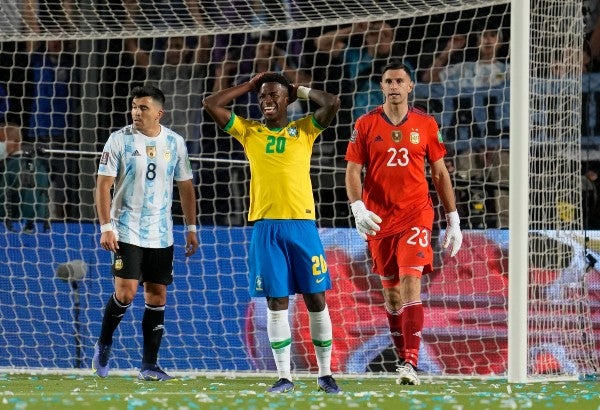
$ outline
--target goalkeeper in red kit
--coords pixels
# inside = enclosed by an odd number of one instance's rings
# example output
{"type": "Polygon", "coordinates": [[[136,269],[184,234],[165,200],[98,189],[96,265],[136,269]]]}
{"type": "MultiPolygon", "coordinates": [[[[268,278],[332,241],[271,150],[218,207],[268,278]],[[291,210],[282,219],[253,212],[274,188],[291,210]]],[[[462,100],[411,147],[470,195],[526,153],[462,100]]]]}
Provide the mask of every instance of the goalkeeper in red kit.
{"type": "Polygon", "coordinates": [[[383,70],[380,85],[385,99],[383,104],[357,119],[346,153],[346,190],[358,232],[367,242],[372,260],[372,270],[381,277],[389,327],[400,361],[398,369],[400,384],[418,385],[420,382],[416,372],[424,318],[421,296],[421,276],[432,271],[433,251],[431,240],[434,212],[425,171],[425,160],[429,165],[433,184],[446,213],[447,226],[443,243],[444,248],[450,247],[451,256],[455,256],[463,242],[452,183],[444,161],[446,151],[435,119],[423,111],[409,106],[408,99],[414,85],[411,68],[399,61],[391,61],[383,70]],[[363,180],[363,167],[366,171],[363,180]]]}

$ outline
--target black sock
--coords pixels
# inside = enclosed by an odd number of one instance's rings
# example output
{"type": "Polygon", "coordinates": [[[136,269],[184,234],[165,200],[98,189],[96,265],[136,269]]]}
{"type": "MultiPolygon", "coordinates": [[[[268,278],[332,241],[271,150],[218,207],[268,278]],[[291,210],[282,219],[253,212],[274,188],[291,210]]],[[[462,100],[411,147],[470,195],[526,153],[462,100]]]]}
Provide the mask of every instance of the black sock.
{"type": "Polygon", "coordinates": [[[159,350],[164,330],[164,312],[165,306],[155,306],[146,304],[142,323],[143,339],[143,358],[142,362],[145,364],[156,364],[159,350]]]}
{"type": "Polygon", "coordinates": [[[127,309],[131,304],[124,305],[117,301],[114,293],[112,294],[106,305],[104,313],[99,341],[102,344],[107,345],[111,345],[113,340],[113,335],[127,309]]]}

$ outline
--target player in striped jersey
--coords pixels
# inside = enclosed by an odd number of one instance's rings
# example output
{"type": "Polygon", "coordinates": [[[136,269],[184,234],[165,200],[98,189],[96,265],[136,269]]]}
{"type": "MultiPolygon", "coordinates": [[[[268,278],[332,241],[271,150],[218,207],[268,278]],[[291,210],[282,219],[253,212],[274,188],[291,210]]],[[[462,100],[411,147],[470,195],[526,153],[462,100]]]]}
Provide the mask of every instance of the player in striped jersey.
{"type": "Polygon", "coordinates": [[[446,212],[447,227],[443,247],[451,246],[451,257],[457,253],[462,243],[462,237],[452,184],[444,160],[446,152],[439,130],[434,118],[422,111],[409,107],[408,98],[414,86],[411,69],[398,61],[392,61],[383,70],[380,85],[385,99],[383,104],[360,117],[356,122],[347,150],[346,189],[359,234],[366,240],[372,257],[373,271],[381,276],[384,297],[391,334],[398,354],[401,360],[398,370],[400,384],[420,385],[416,370],[424,318],[421,300],[421,275],[432,271],[433,255],[431,240],[434,212],[425,171],[425,160],[429,165],[433,183],[446,212]],[[362,180],[363,167],[367,173],[362,180]]]}
{"type": "Polygon", "coordinates": [[[113,334],[136,294],[140,283],[144,286],[145,309],[142,321],[143,343],[143,354],[141,370],[138,376],[139,380],[168,380],[172,378],[158,366],[157,359],[164,328],[164,313],[167,295],[167,286],[173,282],[173,261],[174,249],[172,213],[173,181],[177,182],[184,215],[187,226],[185,256],[192,256],[198,247],[196,223],[196,200],[188,154],[183,136],[159,124],[164,112],[164,94],[156,86],[135,87],[131,93],[133,123],[111,134],[103,149],[98,172],[96,192],[96,205],[101,228],[100,244],[102,248],[113,252],[112,267],[115,290],[106,305],[100,335],[95,347],[92,368],[99,377],[107,377],[113,334]],[[111,199],[111,190],[114,186],[114,193],[111,199]]]}
{"type": "Polygon", "coordinates": [[[326,92],[290,84],[283,75],[272,73],[261,73],[244,83],[214,93],[204,99],[204,107],[219,126],[235,138],[243,145],[251,169],[249,221],[255,221],[251,240],[249,256],[250,278],[250,294],[254,297],[267,297],[267,331],[280,379],[267,391],[275,393],[290,392],[294,387],[291,375],[291,331],[288,317],[289,295],[302,294],[309,313],[310,329],[319,369],[317,388],[331,394],[341,392],[331,374],[332,325],[325,299],[325,291],[331,288],[331,282],[315,220],[315,207],[310,177],[310,159],[314,142],[324,128],[332,122],[340,105],[339,98],[326,92]],[[228,106],[235,98],[250,92],[257,92],[259,105],[264,118],[263,122],[246,119],[233,113],[228,106]],[[309,99],[321,106],[314,113],[293,121],[288,120],[287,108],[296,98],[309,99]]]}

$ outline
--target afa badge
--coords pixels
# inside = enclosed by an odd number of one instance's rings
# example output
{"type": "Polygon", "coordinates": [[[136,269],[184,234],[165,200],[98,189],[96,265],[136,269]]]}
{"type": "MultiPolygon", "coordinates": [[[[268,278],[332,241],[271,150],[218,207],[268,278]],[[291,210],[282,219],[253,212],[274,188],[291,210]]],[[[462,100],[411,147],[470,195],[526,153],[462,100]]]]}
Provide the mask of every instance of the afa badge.
{"type": "Polygon", "coordinates": [[[156,147],[154,146],[146,146],[146,153],[149,158],[153,159],[156,155],[156,147]]]}
{"type": "Polygon", "coordinates": [[[121,258],[119,256],[114,262],[114,269],[117,270],[117,271],[122,269],[123,267],[123,262],[121,258]]]}
{"type": "Polygon", "coordinates": [[[410,133],[410,142],[413,144],[419,144],[420,140],[420,136],[418,132],[413,131],[413,132],[410,133]]]}
{"type": "Polygon", "coordinates": [[[171,157],[171,151],[167,150],[166,149],[163,153],[163,157],[165,160],[166,161],[170,161],[171,157]]]}

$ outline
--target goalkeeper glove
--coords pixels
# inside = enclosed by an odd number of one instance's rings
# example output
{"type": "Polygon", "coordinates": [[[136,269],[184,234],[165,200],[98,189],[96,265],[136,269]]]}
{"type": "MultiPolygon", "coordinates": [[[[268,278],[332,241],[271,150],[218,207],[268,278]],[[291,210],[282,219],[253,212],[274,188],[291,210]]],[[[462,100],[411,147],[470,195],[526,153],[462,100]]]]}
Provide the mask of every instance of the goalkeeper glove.
{"type": "Polygon", "coordinates": [[[444,239],[443,244],[443,248],[446,249],[451,245],[451,251],[450,256],[453,257],[456,255],[460,248],[462,243],[462,234],[460,228],[460,223],[459,216],[457,210],[446,214],[446,219],[447,225],[444,239]]]}
{"type": "Polygon", "coordinates": [[[366,209],[365,205],[362,200],[357,200],[350,205],[355,219],[356,228],[360,236],[365,240],[367,239],[367,235],[374,236],[380,229],[378,224],[382,222],[381,218],[374,213],[366,209]]]}

